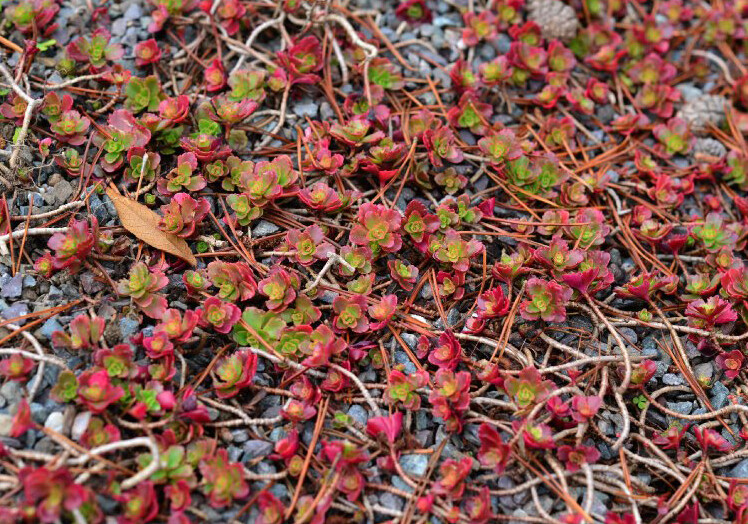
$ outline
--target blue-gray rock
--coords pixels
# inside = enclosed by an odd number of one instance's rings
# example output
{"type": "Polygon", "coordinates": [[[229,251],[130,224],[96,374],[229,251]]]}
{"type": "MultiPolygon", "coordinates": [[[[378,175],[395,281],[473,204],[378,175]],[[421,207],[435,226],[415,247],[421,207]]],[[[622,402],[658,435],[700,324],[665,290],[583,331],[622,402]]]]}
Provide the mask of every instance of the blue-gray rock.
{"type": "Polygon", "coordinates": [[[42,424],[45,422],[51,411],[50,408],[37,402],[31,402],[29,406],[30,411],[32,419],[37,423],[42,424]]]}
{"type": "Polygon", "coordinates": [[[729,390],[721,381],[716,381],[711,389],[712,396],[710,400],[712,405],[716,409],[720,409],[727,405],[729,390]]]}
{"type": "Polygon", "coordinates": [[[253,237],[258,238],[268,236],[273,234],[279,231],[279,227],[274,224],[265,220],[261,220],[255,227],[252,231],[253,237]]]}
{"type": "Polygon", "coordinates": [[[434,435],[432,430],[420,430],[415,433],[415,437],[421,446],[421,447],[426,448],[432,446],[434,443],[434,435]]]}
{"type": "Polygon", "coordinates": [[[301,101],[293,104],[292,111],[298,116],[302,118],[308,116],[312,118],[316,118],[319,108],[318,104],[310,99],[305,99],[301,101]]]}
{"type": "Polygon", "coordinates": [[[395,364],[403,364],[405,374],[410,375],[416,373],[417,369],[405,351],[397,350],[395,353],[395,364]]]}
{"type": "Polygon", "coordinates": [[[706,362],[697,365],[693,367],[694,374],[697,379],[702,383],[711,384],[714,374],[714,364],[711,362],[706,362]]]}
{"type": "Polygon", "coordinates": [[[104,224],[109,221],[110,215],[109,210],[97,193],[93,192],[89,198],[89,205],[92,212],[96,217],[100,224],[104,224]]]}
{"type": "Polygon", "coordinates": [[[16,298],[21,296],[23,288],[23,275],[19,273],[13,277],[9,279],[4,283],[0,292],[0,296],[7,298],[16,298]]]}
{"type": "Polygon", "coordinates": [[[0,394],[7,402],[11,404],[15,402],[23,396],[22,391],[22,386],[16,381],[8,381],[3,384],[0,388],[0,394]]]}
{"type": "Polygon", "coordinates": [[[405,454],[400,457],[399,462],[404,472],[412,476],[420,476],[426,473],[428,465],[428,456],[423,454],[405,454]]]}
{"type": "Polygon", "coordinates": [[[231,431],[232,441],[237,444],[245,442],[250,439],[247,431],[243,429],[238,429],[240,430],[235,430],[231,431]]]}
{"type": "Polygon", "coordinates": [[[416,429],[419,430],[430,429],[433,425],[433,420],[426,410],[419,410],[416,414],[415,420],[416,424],[416,429]]]}
{"type": "Polygon", "coordinates": [[[56,331],[62,331],[63,327],[57,319],[53,317],[47,320],[42,326],[39,331],[40,335],[46,339],[51,340],[52,334],[56,331]]]}
{"type": "Polygon", "coordinates": [[[140,325],[136,320],[131,319],[127,317],[120,318],[119,325],[120,331],[122,335],[125,339],[134,335],[137,333],[140,325]]]}
{"type": "Polygon", "coordinates": [[[388,492],[383,492],[379,497],[380,503],[386,508],[398,510],[402,510],[404,506],[404,500],[401,498],[393,494],[388,492]]]}
{"type": "Polygon", "coordinates": [[[368,419],[368,415],[366,410],[360,405],[355,404],[350,407],[348,411],[348,415],[352,417],[355,421],[362,425],[365,425],[368,419]]]}
{"type": "Polygon", "coordinates": [[[49,290],[47,295],[50,300],[57,300],[62,298],[63,297],[63,293],[59,288],[54,285],[50,284],[49,290]]]}
{"type": "Polygon", "coordinates": [[[272,443],[264,440],[249,440],[243,444],[244,454],[245,452],[244,459],[245,461],[260,457],[266,456],[273,452],[274,447],[272,443]]]}
{"type": "Polygon", "coordinates": [[[111,27],[111,35],[116,38],[123,36],[127,28],[127,22],[124,18],[120,18],[113,21],[111,27]]]}
{"type": "Polygon", "coordinates": [[[403,333],[402,332],[401,337],[406,344],[413,350],[416,348],[418,341],[418,337],[415,335],[411,333],[403,333]]]}
{"type": "Polygon", "coordinates": [[[669,386],[676,386],[684,384],[684,378],[680,375],[670,373],[666,373],[662,378],[663,383],[669,386]]]}
{"type": "Polygon", "coordinates": [[[14,324],[21,325],[26,324],[26,319],[19,319],[18,317],[26,316],[29,312],[27,304],[23,302],[16,302],[16,303],[4,309],[0,315],[7,320],[16,319],[14,324]]]}
{"type": "Polygon", "coordinates": [[[143,15],[142,9],[139,3],[133,1],[129,6],[123,15],[123,19],[129,20],[136,21],[140,19],[143,15]]]}
{"type": "Polygon", "coordinates": [[[678,413],[687,415],[691,413],[693,409],[693,402],[687,401],[681,402],[667,402],[667,408],[678,413]]]}
{"type": "Polygon", "coordinates": [[[394,488],[410,493],[413,493],[413,488],[408,484],[405,483],[399,475],[393,475],[391,481],[394,488]]]}
{"type": "Polygon", "coordinates": [[[238,462],[242,454],[242,449],[236,446],[230,445],[227,449],[228,457],[231,462],[238,462]]]}
{"type": "Polygon", "coordinates": [[[29,275],[25,275],[23,279],[23,286],[26,287],[31,287],[36,285],[36,280],[33,276],[29,275]]]}

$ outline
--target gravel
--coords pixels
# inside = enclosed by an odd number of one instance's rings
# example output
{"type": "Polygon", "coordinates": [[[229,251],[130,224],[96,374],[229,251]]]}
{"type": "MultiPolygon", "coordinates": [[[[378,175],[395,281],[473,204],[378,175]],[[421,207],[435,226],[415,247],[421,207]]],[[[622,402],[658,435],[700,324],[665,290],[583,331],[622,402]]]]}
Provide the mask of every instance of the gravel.
{"type": "Polygon", "coordinates": [[[399,462],[404,472],[412,476],[420,476],[426,473],[428,465],[428,455],[422,454],[403,454],[400,458],[399,462]]]}
{"type": "Polygon", "coordinates": [[[266,456],[273,452],[274,447],[273,443],[262,440],[256,440],[249,440],[243,444],[242,448],[244,452],[244,461],[248,461],[260,457],[266,456]]]}
{"type": "Polygon", "coordinates": [[[16,298],[21,296],[23,288],[23,279],[24,281],[23,274],[19,273],[5,281],[0,292],[0,296],[4,298],[16,298]]]}
{"type": "Polygon", "coordinates": [[[49,414],[44,423],[44,427],[58,433],[63,433],[64,427],[64,416],[62,412],[57,411],[49,414]]]}

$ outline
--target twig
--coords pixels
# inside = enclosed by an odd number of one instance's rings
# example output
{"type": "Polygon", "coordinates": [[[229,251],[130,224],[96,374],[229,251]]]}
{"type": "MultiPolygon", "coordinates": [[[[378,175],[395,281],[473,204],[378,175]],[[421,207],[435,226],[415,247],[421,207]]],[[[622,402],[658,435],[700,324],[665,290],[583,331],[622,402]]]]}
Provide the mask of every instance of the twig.
{"type": "Polygon", "coordinates": [[[20,88],[6,67],[0,63],[0,71],[9,83],[14,92],[26,101],[27,105],[24,115],[22,126],[19,129],[12,153],[9,160],[9,166],[13,169],[17,167],[18,157],[21,147],[25,140],[31,120],[32,115],[36,107],[41,104],[41,100],[34,99],[28,94],[20,88]]]}
{"type": "Polygon", "coordinates": [[[305,287],[304,292],[305,294],[317,287],[325,275],[330,269],[335,261],[337,262],[345,267],[350,271],[355,271],[354,267],[339,255],[336,253],[333,252],[329,253],[327,261],[321,270],[313,281],[305,287]]]}
{"type": "Polygon", "coordinates": [[[24,234],[31,236],[35,236],[52,235],[58,233],[66,233],[69,229],[66,227],[55,228],[52,227],[48,228],[31,228],[25,231],[22,230],[13,232],[9,234],[0,235],[0,255],[7,255],[9,254],[6,242],[7,241],[12,238],[19,238],[24,236],[24,234]]]}
{"type": "Polygon", "coordinates": [[[128,440],[113,442],[96,447],[89,450],[83,455],[68,461],[72,465],[81,466],[96,456],[118,450],[136,447],[148,447],[151,454],[151,461],[149,465],[136,474],[120,483],[123,489],[129,489],[146,480],[160,468],[160,457],[158,447],[155,441],[148,437],[139,437],[128,440]]]}

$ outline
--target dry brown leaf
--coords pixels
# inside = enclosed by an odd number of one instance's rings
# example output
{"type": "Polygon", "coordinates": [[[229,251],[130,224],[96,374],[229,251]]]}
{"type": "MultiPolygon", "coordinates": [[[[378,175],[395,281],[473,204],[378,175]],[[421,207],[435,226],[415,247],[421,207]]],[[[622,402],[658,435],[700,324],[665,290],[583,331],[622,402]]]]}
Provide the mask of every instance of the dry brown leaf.
{"type": "Polygon", "coordinates": [[[116,209],[123,227],[142,241],[155,248],[183,259],[193,266],[197,266],[197,261],[184,239],[173,234],[164,232],[157,227],[161,217],[147,207],[129,198],[122,195],[115,185],[111,184],[106,188],[106,193],[112,201],[116,209]]]}

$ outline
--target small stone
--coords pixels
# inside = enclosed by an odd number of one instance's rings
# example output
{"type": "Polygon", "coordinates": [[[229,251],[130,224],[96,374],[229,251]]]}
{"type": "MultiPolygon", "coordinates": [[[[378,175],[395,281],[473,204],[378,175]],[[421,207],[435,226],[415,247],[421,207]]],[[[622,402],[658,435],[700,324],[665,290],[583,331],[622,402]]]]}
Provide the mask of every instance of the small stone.
{"type": "Polygon", "coordinates": [[[527,5],[528,11],[528,20],[534,22],[540,26],[543,36],[549,40],[557,39],[567,42],[575,37],[579,23],[576,11],[570,6],[565,4],[559,0],[530,0],[527,5]]]}
{"type": "Polygon", "coordinates": [[[232,441],[235,443],[240,444],[249,441],[249,436],[246,430],[241,429],[237,430],[231,431],[232,441]]]}
{"type": "Polygon", "coordinates": [[[734,466],[729,472],[726,476],[733,478],[748,478],[748,459],[744,459],[734,466]]]}
{"type": "Polygon", "coordinates": [[[698,134],[706,132],[710,124],[719,127],[725,119],[724,105],[728,103],[725,98],[719,95],[709,95],[707,94],[693,99],[687,102],[680,110],[676,116],[685,120],[693,132],[698,134]]]}
{"type": "Polygon", "coordinates": [[[433,431],[429,430],[423,430],[415,432],[415,437],[421,446],[421,447],[426,448],[432,446],[434,443],[434,438],[433,431]]]}
{"type": "Polygon", "coordinates": [[[355,404],[350,407],[348,411],[348,415],[352,417],[355,421],[362,425],[365,425],[368,419],[368,415],[366,410],[362,406],[355,404]]]}
{"type": "Polygon", "coordinates": [[[416,430],[423,430],[428,429],[432,426],[433,422],[429,414],[426,410],[418,410],[415,417],[416,425],[416,430]]]}
{"type": "Polygon", "coordinates": [[[388,492],[383,492],[379,497],[380,503],[385,507],[389,509],[393,509],[399,511],[403,509],[404,505],[403,499],[393,494],[388,492]]]}
{"type": "Polygon", "coordinates": [[[395,353],[395,363],[400,364],[404,366],[404,372],[408,375],[415,374],[417,370],[415,366],[405,351],[397,350],[395,353]]]}
{"type": "Polygon", "coordinates": [[[101,199],[96,193],[92,193],[89,199],[89,206],[92,212],[96,217],[100,224],[105,224],[109,219],[109,213],[104,203],[101,199]]]}
{"type": "Polygon", "coordinates": [[[676,386],[681,385],[685,382],[682,376],[670,373],[666,373],[662,378],[663,383],[669,386],[676,386]]]}
{"type": "Polygon", "coordinates": [[[252,231],[252,235],[256,238],[268,236],[273,234],[279,231],[279,227],[269,221],[261,220],[255,227],[252,231]]]}
{"type": "Polygon", "coordinates": [[[681,402],[668,402],[667,407],[672,411],[682,414],[687,415],[691,413],[693,409],[693,402],[687,401],[681,402]]]}
{"type": "Polygon", "coordinates": [[[30,409],[32,419],[37,423],[42,424],[47,418],[52,410],[49,406],[46,406],[37,402],[31,402],[29,406],[29,411],[30,409]]]}
{"type": "Polygon", "coordinates": [[[55,411],[49,414],[45,421],[44,426],[46,428],[54,431],[58,433],[62,433],[64,426],[64,416],[62,412],[55,411]]]}
{"type": "Polygon", "coordinates": [[[454,308],[452,308],[447,314],[447,321],[449,326],[451,326],[455,325],[460,321],[462,314],[458,309],[454,308]]]}
{"type": "Polygon", "coordinates": [[[711,389],[712,396],[711,403],[715,409],[720,409],[727,405],[729,390],[720,380],[714,383],[711,389]]]}
{"type": "Polygon", "coordinates": [[[73,421],[71,432],[71,437],[73,441],[79,441],[81,437],[87,429],[89,424],[92,417],[92,412],[86,411],[76,415],[73,421]]]}
{"type": "Polygon", "coordinates": [[[248,440],[243,446],[244,454],[245,452],[244,459],[246,461],[256,458],[266,456],[273,452],[274,447],[271,442],[260,440],[248,440]]]}
{"type": "Polygon", "coordinates": [[[124,18],[120,18],[112,22],[111,29],[111,35],[114,37],[121,37],[125,32],[127,28],[127,22],[124,18]]]}
{"type": "Polygon", "coordinates": [[[120,331],[124,340],[136,334],[140,326],[138,321],[125,317],[119,320],[120,331]]]}
{"type": "Polygon", "coordinates": [[[293,112],[298,116],[302,118],[308,116],[312,118],[316,118],[319,108],[317,103],[309,99],[303,99],[303,100],[294,104],[292,108],[293,112]]]}
{"type": "Polygon", "coordinates": [[[45,201],[49,204],[55,204],[60,205],[68,202],[75,190],[70,182],[64,179],[53,186],[51,190],[44,195],[45,201]]]}
{"type": "Polygon", "coordinates": [[[4,309],[0,315],[7,320],[17,319],[15,322],[18,325],[22,325],[26,323],[26,319],[20,319],[17,318],[27,315],[29,312],[27,304],[22,302],[17,302],[11,306],[4,309]]]}
{"type": "Polygon", "coordinates": [[[23,275],[19,273],[13,277],[3,284],[2,288],[0,291],[0,296],[7,298],[16,298],[21,296],[23,288],[23,275]]]}
{"type": "Polygon", "coordinates": [[[10,435],[13,423],[13,416],[6,414],[0,414],[0,437],[7,437],[10,435]]]}
{"type": "Polygon", "coordinates": [[[428,465],[428,456],[423,454],[405,454],[400,457],[399,462],[404,472],[414,476],[420,476],[426,473],[428,465]]]}
{"type": "Polygon", "coordinates": [[[402,332],[401,337],[405,343],[409,346],[410,349],[414,350],[416,347],[418,343],[418,337],[411,333],[403,333],[402,332]]]}
{"type": "Polygon", "coordinates": [[[705,384],[711,384],[714,374],[714,366],[712,362],[706,362],[697,365],[693,367],[694,374],[698,381],[705,384]]]}
{"type": "Polygon", "coordinates": [[[16,381],[9,381],[0,386],[0,396],[4,397],[11,404],[17,401],[22,395],[22,386],[16,381]]]}
{"type": "Polygon", "coordinates": [[[129,5],[123,16],[124,19],[130,21],[136,21],[140,19],[143,15],[142,9],[139,3],[134,2],[129,5]]]}
{"type": "Polygon", "coordinates": [[[228,457],[231,462],[238,462],[242,455],[242,449],[236,446],[231,445],[227,447],[227,451],[228,457]]]}

